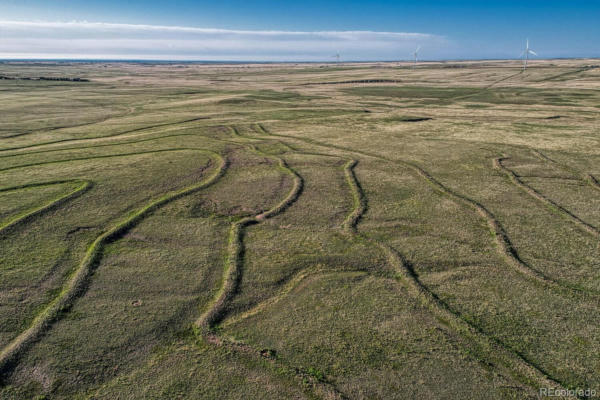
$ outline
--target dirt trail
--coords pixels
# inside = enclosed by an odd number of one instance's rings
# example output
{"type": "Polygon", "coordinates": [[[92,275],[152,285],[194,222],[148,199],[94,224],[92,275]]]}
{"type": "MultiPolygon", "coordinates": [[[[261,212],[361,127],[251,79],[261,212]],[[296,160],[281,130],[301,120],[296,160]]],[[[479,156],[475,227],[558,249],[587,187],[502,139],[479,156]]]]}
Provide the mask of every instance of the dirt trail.
{"type": "Polygon", "coordinates": [[[583,66],[585,67],[574,69],[576,70],[564,72],[548,77],[540,79],[536,81],[537,83],[558,80],[562,80],[566,77],[571,77],[572,79],[573,75],[577,75],[592,69],[599,68],[596,66],[583,66]]]}
{"type": "Polygon", "coordinates": [[[564,164],[558,162],[552,159],[544,154],[540,151],[536,149],[531,149],[531,152],[537,157],[542,160],[553,164],[557,166],[563,170],[573,174],[577,176],[581,176],[584,181],[596,190],[600,190],[600,183],[593,175],[589,174],[581,174],[580,172],[573,168],[564,164]]]}
{"type": "Polygon", "coordinates": [[[498,80],[492,83],[485,87],[485,89],[489,89],[498,84],[505,81],[510,79],[514,77],[522,74],[522,70],[520,70],[520,71],[514,74],[512,74],[504,78],[498,80]]]}
{"type": "Polygon", "coordinates": [[[597,190],[600,190],[600,182],[597,178],[590,174],[586,174],[585,177],[587,182],[593,187],[597,190]]]}
{"type": "Polygon", "coordinates": [[[600,231],[595,227],[589,224],[568,210],[553,201],[522,181],[515,172],[503,165],[503,161],[509,158],[506,157],[500,157],[493,160],[494,169],[495,168],[505,174],[511,182],[524,191],[532,197],[575,224],[581,229],[595,237],[600,238],[600,231]]]}

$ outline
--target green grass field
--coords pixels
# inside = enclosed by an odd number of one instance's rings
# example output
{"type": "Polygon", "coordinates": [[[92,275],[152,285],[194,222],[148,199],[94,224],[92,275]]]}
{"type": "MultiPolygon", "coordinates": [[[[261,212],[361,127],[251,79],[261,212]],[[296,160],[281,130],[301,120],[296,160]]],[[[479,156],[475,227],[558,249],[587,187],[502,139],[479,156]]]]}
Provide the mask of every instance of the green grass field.
{"type": "Polygon", "coordinates": [[[525,73],[515,62],[431,63],[412,68],[404,64],[263,65],[0,63],[0,75],[18,79],[0,80],[0,399],[189,399],[208,398],[407,399],[535,399],[541,388],[600,389],[600,71],[595,60],[536,61],[525,73]],[[81,82],[21,79],[42,77],[81,78],[81,82]]]}

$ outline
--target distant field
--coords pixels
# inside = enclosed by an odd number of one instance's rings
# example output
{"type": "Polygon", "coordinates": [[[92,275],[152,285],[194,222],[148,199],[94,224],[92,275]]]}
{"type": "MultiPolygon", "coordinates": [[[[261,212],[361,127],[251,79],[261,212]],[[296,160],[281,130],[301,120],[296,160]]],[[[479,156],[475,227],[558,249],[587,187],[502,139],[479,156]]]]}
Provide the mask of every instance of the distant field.
{"type": "Polygon", "coordinates": [[[525,73],[516,62],[396,64],[284,65],[197,65],[0,63],[0,128],[0,399],[298,398],[351,399],[459,398],[464,399],[534,399],[541,388],[600,389],[600,60],[535,61],[525,73]]]}

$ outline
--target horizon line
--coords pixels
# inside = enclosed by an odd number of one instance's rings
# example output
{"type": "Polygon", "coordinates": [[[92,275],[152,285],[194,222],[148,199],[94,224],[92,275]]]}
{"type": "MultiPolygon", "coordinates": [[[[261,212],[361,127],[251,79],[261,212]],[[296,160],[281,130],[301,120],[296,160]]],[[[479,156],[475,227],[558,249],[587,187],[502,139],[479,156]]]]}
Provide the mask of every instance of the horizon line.
{"type": "MultiPolygon", "coordinates": [[[[318,60],[273,60],[221,60],[217,59],[211,60],[177,59],[135,58],[65,58],[61,57],[49,58],[26,57],[20,58],[2,58],[0,55],[0,62],[13,62],[17,61],[28,62],[38,62],[42,61],[51,62],[114,62],[133,63],[137,62],[160,63],[196,63],[200,64],[204,63],[223,64],[330,64],[334,65],[339,64],[355,64],[378,63],[407,63],[414,64],[414,60],[407,59],[397,60],[346,60],[342,61],[318,60]]],[[[417,64],[425,63],[483,61],[522,61],[522,58],[464,58],[430,59],[418,60],[417,64]]],[[[600,60],[600,56],[581,56],[579,57],[554,57],[530,59],[530,62],[557,60],[600,60]]]]}

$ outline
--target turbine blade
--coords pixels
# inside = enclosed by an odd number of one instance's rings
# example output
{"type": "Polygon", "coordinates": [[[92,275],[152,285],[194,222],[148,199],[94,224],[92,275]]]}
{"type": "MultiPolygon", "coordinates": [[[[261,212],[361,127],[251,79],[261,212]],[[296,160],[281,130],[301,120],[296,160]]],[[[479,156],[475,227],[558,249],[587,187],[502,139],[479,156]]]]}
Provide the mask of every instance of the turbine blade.
{"type": "Polygon", "coordinates": [[[529,50],[529,53],[534,55],[537,56],[538,54],[532,50],[529,50]]]}
{"type": "Polygon", "coordinates": [[[419,53],[418,52],[421,48],[420,44],[415,51],[415,53],[419,53]]]}

